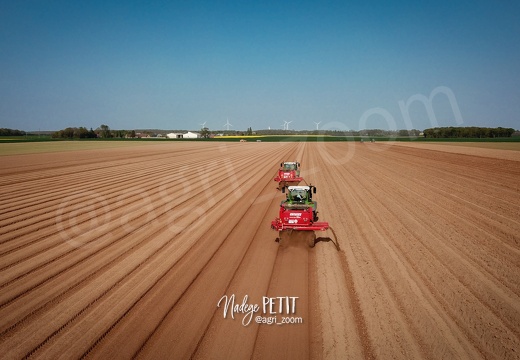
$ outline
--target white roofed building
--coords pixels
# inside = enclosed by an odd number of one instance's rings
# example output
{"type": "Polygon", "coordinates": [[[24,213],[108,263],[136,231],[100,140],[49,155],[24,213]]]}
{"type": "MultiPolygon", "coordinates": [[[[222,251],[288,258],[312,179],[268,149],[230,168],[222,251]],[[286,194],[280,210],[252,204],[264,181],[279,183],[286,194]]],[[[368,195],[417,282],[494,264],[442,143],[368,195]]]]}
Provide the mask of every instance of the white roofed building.
{"type": "Polygon", "coordinates": [[[183,134],[181,133],[168,133],[166,136],[167,138],[172,139],[178,139],[183,138],[183,134]]]}
{"type": "Polygon", "coordinates": [[[187,133],[183,134],[183,138],[198,138],[200,134],[188,131],[187,133]]]}

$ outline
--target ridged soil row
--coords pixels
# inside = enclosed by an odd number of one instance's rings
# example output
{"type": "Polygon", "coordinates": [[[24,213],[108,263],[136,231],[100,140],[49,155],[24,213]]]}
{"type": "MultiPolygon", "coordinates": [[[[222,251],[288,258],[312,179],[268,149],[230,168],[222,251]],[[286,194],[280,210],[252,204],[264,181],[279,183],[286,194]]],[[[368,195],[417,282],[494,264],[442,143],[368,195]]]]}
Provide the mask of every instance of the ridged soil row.
{"type": "MultiPolygon", "coordinates": [[[[3,273],[4,286],[18,276],[26,273],[26,268],[16,271],[16,266],[20,267],[27,266],[34,270],[55,258],[61,257],[65,254],[72,252],[78,253],[76,244],[84,245],[102,235],[109,236],[114,231],[129,231],[140,225],[140,221],[155,222],[158,210],[172,210],[175,206],[179,206],[191,196],[203,194],[205,187],[200,185],[192,192],[190,190],[192,179],[204,179],[206,175],[181,165],[173,177],[168,175],[167,180],[155,180],[156,176],[152,179],[147,181],[146,188],[135,190],[123,189],[121,193],[109,199],[102,194],[104,200],[95,203],[85,209],[80,202],[69,211],[65,210],[59,215],[64,215],[68,212],[74,215],[70,225],[63,221],[67,225],[59,226],[54,226],[55,219],[49,223],[38,224],[38,231],[29,232],[11,242],[18,249],[3,255],[4,269],[10,268],[3,273]],[[101,224],[91,225],[93,216],[107,221],[101,224]],[[58,229],[66,238],[55,236],[58,229]],[[144,207],[151,211],[145,213],[141,212],[144,207]],[[169,184],[176,185],[169,188],[169,184]],[[178,181],[182,182],[180,187],[178,181]]],[[[230,167],[226,173],[213,178],[216,184],[230,180],[233,171],[230,167]]],[[[219,170],[224,164],[220,161],[215,161],[213,165],[206,167],[207,170],[219,170]]],[[[88,202],[86,197],[83,202],[88,202]]]]}
{"type": "Polygon", "coordinates": [[[364,178],[361,182],[354,175],[364,167],[364,162],[360,160],[360,156],[365,150],[361,144],[356,144],[353,155],[345,164],[336,161],[346,149],[340,146],[327,146],[327,155],[324,160],[329,164],[323,175],[330,180],[326,193],[326,197],[334,200],[335,207],[340,210],[343,217],[330,212],[331,219],[345,254],[345,274],[350,271],[352,280],[358,299],[359,307],[366,330],[367,343],[370,347],[364,351],[368,357],[385,358],[401,357],[414,358],[422,358],[430,356],[425,341],[421,338],[416,325],[417,320],[402,310],[406,304],[402,299],[413,298],[414,293],[410,289],[410,274],[404,273],[400,258],[388,250],[386,243],[390,240],[381,228],[381,222],[387,219],[373,216],[373,211],[379,211],[380,199],[369,196],[367,188],[373,179],[364,178]]]}
{"type": "MultiPolygon", "coordinates": [[[[225,210],[210,219],[214,225],[180,261],[166,273],[148,293],[133,306],[127,315],[93,346],[88,355],[94,357],[110,357],[116,354],[130,357],[138,354],[143,357],[161,354],[161,356],[185,358],[194,353],[199,343],[203,338],[216,311],[218,302],[235,273],[244,263],[243,258],[257,238],[254,234],[260,233],[268,229],[263,213],[272,206],[273,196],[275,192],[272,177],[275,169],[272,165],[281,159],[287,152],[283,151],[269,158],[265,164],[257,164],[264,172],[257,184],[243,195],[240,201],[234,205],[232,209],[225,210]],[[129,347],[125,338],[131,332],[134,342],[129,347]]],[[[236,333],[234,338],[242,334],[236,333]]]]}
{"type": "Polygon", "coordinates": [[[173,153],[180,157],[181,155],[202,153],[215,146],[208,144],[180,144],[170,143],[157,145],[148,145],[140,147],[130,146],[126,148],[114,149],[96,149],[80,151],[70,151],[48,154],[49,153],[37,154],[15,155],[1,158],[4,166],[0,171],[1,178],[0,185],[4,186],[47,179],[51,182],[62,176],[86,173],[92,170],[107,168],[124,165],[130,162],[144,165],[152,158],[168,157],[173,153]]]}
{"type": "MultiPolygon", "coordinates": [[[[502,283],[519,296],[520,282],[516,274],[520,269],[520,248],[519,241],[520,224],[514,210],[520,206],[518,197],[508,197],[506,201],[488,195],[490,191],[496,191],[489,181],[483,179],[479,180],[481,189],[472,192],[465,184],[475,181],[471,171],[465,162],[451,170],[460,174],[455,177],[450,174],[441,175],[433,170],[425,170],[422,161],[420,170],[414,176],[410,175],[411,163],[404,168],[401,161],[394,165],[388,165],[388,151],[383,157],[366,162],[367,166],[386,177],[395,191],[387,192],[389,197],[394,196],[394,203],[400,204],[400,199],[416,204],[421,203],[426,208],[435,208],[437,221],[435,228],[448,247],[457,249],[453,252],[462,255],[477,268],[493,278],[493,282],[502,283]],[[449,226],[453,222],[457,222],[457,226],[449,226]],[[445,182],[447,177],[451,183],[445,182]],[[445,226],[438,226],[441,222],[445,226]]],[[[496,177],[498,174],[489,170],[490,177],[496,177]]],[[[421,222],[428,223],[427,219],[420,218],[421,222]]],[[[429,213],[425,213],[427,218],[433,218],[429,213]]]]}
{"type": "MultiPolygon", "coordinates": [[[[370,199],[378,199],[379,205],[368,209],[372,217],[380,220],[375,224],[380,230],[382,243],[395,258],[403,259],[396,263],[404,274],[419,275],[419,279],[413,280],[416,296],[422,295],[419,299],[410,301],[413,297],[402,297],[403,308],[410,318],[421,324],[417,330],[420,337],[428,344],[432,355],[449,353],[467,356],[507,356],[518,340],[515,334],[515,318],[518,314],[516,295],[510,289],[500,286],[500,282],[481,273],[481,266],[467,261],[468,255],[480,244],[474,244],[469,248],[454,248],[453,243],[472,241],[486,224],[469,223],[462,204],[450,204],[451,199],[442,199],[443,195],[435,186],[429,186],[425,183],[414,183],[408,179],[397,182],[398,174],[388,176],[391,168],[398,172],[399,165],[388,161],[388,153],[363,158],[365,166],[350,174],[366,188],[364,201],[371,203],[370,199]],[[460,347],[450,342],[451,337],[446,338],[442,333],[451,333],[452,337],[459,338],[460,347]],[[420,304],[428,311],[436,310],[429,316],[421,316],[421,308],[415,304],[420,304]],[[406,266],[400,266],[401,262],[408,265],[415,271],[405,271],[406,266]],[[450,215],[440,222],[438,217],[445,217],[446,210],[450,215]],[[489,331],[489,323],[493,323],[493,330],[489,331]],[[435,323],[429,323],[428,319],[436,319],[435,323]],[[441,334],[436,330],[446,328],[441,334]],[[426,200],[431,193],[432,199],[426,200]],[[438,201],[433,198],[435,193],[438,201]]],[[[511,273],[510,261],[498,266],[505,268],[505,273],[511,273]]],[[[424,159],[415,166],[420,173],[425,163],[424,159]]],[[[490,247],[488,257],[494,257],[497,250],[490,247]]],[[[399,283],[398,275],[388,284],[399,283]]],[[[399,289],[395,294],[408,294],[399,289]]],[[[387,276],[392,275],[391,271],[386,270],[387,276]]],[[[500,241],[494,245],[500,248],[500,241]]],[[[348,166],[353,171],[355,166],[348,166]]]]}
{"type": "MultiPolygon", "coordinates": [[[[519,271],[513,258],[505,259],[497,255],[503,244],[500,240],[500,232],[487,228],[487,223],[470,221],[473,214],[470,208],[466,213],[462,203],[450,204],[451,199],[442,199],[444,193],[433,188],[431,193],[437,193],[438,204],[432,198],[428,202],[425,195],[414,199],[413,185],[405,184],[401,192],[396,186],[393,192],[387,195],[388,201],[382,205],[403,222],[403,228],[392,230],[412,232],[418,241],[404,248],[395,242],[400,252],[410,260],[410,264],[422,277],[420,284],[432,284],[438,288],[431,289],[434,294],[442,293],[442,297],[437,296],[439,302],[456,323],[482,354],[504,358],[519,344],[519,335],[516,328],[519,321],[520,312],[518,292],[518,285],[505,280],[519,271]],[[417,248],[422,253],[427,252],[443,265],[433,265],[439,271],[433,272],[425,264],[424,257],[420,262],[409,248],[417,248]],[[413,217],[403,215],[410,209],[422,207],[422,211],[413,211],[413,217]],[[486,268],[486,263],[492,263],[492,269],[499,269],[490,273],[486,268]],[[453,285],[449,287],[443,286],[449,278],[453,279],[453,285]],[[489,243],[489,237],[496,237],[494,248],[489,243]],[[481,252],[474,249],[487,249],[483,256],[479,258],[481,252]],[[437,226],[441,222],[436,217],[443,217],[444,226],[437,226]],[[489,330],[489,323],[493,323],[493,329],[489,330]],[[460,308],[461,312],[453,311],[460,308]]],[[[513,223],[505,223],[505,227],[514,227],[513,223]]],[[[384,194],[386,189],[380,187],[379,191],[384,194]]],[[[382,168],[374,164],[374,171],[382,168]]],[[[423,195],[430,192],[421,191],[423,195]]]]}
{"type": "MultiPolygon", "coordinates": [[[[270,276],[269,283],[265,296],[276,299],[273,314],[270,310],[261,316],[268,317],[276,317],[276,323],[282,325],[271,325],[263,324],[259,327],[255,341],[252,359],[271,359],[275,357],[286,358],[291,357],[301,359],[309,358],[312,351],[311,334],[310,330],[311,316],[309,309],[316,305],[313,296],[317,295],[309,289],[310,272],[314,270],[309,267],[310,261],[309,253],[313,251],[308,245],[306,240],[310,233],[297,231],[283,235],[286,239],[280,238],[279,246],[270,276]],[[296,323],[283,323],[283,321],[292,321],[296,323]]],[[[309,167],[307,143],[300,147],[301,152],[296,158],[302,165],[301,176],[308,183],[307,169],[309,167]]],[[[275,209],[279,209],[280,201],[286,197],[282,194],[278,194],[277,201],[273,203],[275,209]]],[[[266,220],[267,225],[274,218],[270,218],[266,220]]],[[[278,235],[274,232],[273,237],[278,235]]]]}
{"type": "MultiPolygon", "coordinates": [[[[32,181],[25,183],[16,183],[12,186],[2,186],[0,190],[2,195],[2,201],[9,205],[0,205],[3,210],[0,222],[0,230],[2,234],[9,233],[21,227],[28,226],[26,222],[15,224],[28,219],[34,222],[39,220],[34,218],[38,215],[44,214],[48,207],[55,206],[63,203],[65,195],[69,195],[68,200],[72,202],[79,201],[74,197],[86,192],[96,192],[100,189],[113,196],[116,191],[124,192],[125,190],[122,186],[128,186],[128,181],[133,180],[136,185],[143,186],[142,182],[137,184],[135,180],[145,178],[155,173],[173,172],[180,167],[190,162],[185,160],[184,164],[176,162],[180,159],[178,152],[159,155],[153,154],[147,159],[136,162],[128,154],[129,159],[124,161],[116,161],[108,160],[104,162],[98,161],[97,168],[93,166],[86,172],[90,175],[86,177],[81,165],[70,166],[76,169],[67,174],[58,175],[55,182],[51,183],[45,178],[40,181],[32,181]]],[[[198,154],[203,154],[199,148],[198,151],[180,152],[194,157],[198,154]]],[[[46,170],[42,170],[40,175],[44,178],[46,170]]],[[[201,164],[192,164],[195,169],[201,164]]]]}
{"type": "MultiPolygon", "coordinates": [[[[124,262],[128,268],[137,269],[142,266],[142,261],[146,260],[147,256],[150,257],[169,242],[174,241],[170,237],[174,238],[175,233],[182,230],[180,226],[174,228],[175,232],[170,231],[168,221],[164,222],[155,222],[155,227],[159,229],[161,228],[165,229],[160,235],[157,235],[151,239],[146,239],[145,245],[139,244],[133,246],[139,249],[139,253],[129,250],[127,255],[126,253],[117,255],[116,258],[119,259],[117,268],[115,265],[108,268],[102,266],[100,267],[105,269],[101,273],[109,274],[117,278],[121,278],[124,273],[123,269],[125,269],[124,262]],[[121,271],[112,271],[116,268],[121,269],[121,271]],[[141,258],[144,260],[138,261],[136,258],[141,258]]],[[[83,291],[89,290],[91,285],[86,283],[83,286],[75,285],[72,287],[78,287],[82,289],[79,293],[72,291],[68,294],[63,295],[63,298],[76,298],[77,303],[88,303],[91,297],[96,294],[103,293],[103,289],[111,285],[107,280],[99,276],[100,275],[95,273],[88,275],[84,280],[88,282],[99,283],[101,280],[101,284],[97,284],[95,288],[100,290],[94,292],[84,299],[81,295],[83,291]],[[104,284],[104,286],[98,286],[104,284]]],[[[180,222],[179,225],[188,225],[201,217],[201,212],[206,209],[200,204],[198,208],[194,207],[195,213],[186,215],[186,218],[192,217],[191,221],[180,222]]],[[[46,308],[42,308],[38,313],[43,313],[44,317],[50,317],[54,319],[50,323],[55,323],[60,321],[59,318],[67,319],[69,315],[60,312],[57,317],[53,317],[47,310],[46,308]]],[[[33,318],[38,318],[35,313],[31,318],[34,322],[29,322],[29,328],[32,323],[38,328],[38,322],[40,322],[33,318]]],[[[246,178],[247,178],[249,182],[255,181],[253,175],[247,174],[246,178]]],[[[22,331],[18,331],[16,332],[22,334],[28,330],[24,323],[22,327],[22,331]]],[[[97,264],[97,262],[93,259],[88,259],[85,264],[97,264]]],[[[209,189],[204,182],[208,181],[203,177],[201,185],[203,188],[209,189]]],[[[46,305],[59,310],[60,307],[55,306],[58,302],[54,300],[54,305],[50,304],[46,305]]],[[[261,153],[256,153],[249,160],[249,162],[257,156],[266,155],[261,153]]],[[[231,188],[231,193],[235,184],[228,184],[223,188],[231,188]]],[[[47,330],[44,327],[42,332],[37,329],[33,329],[36,332],[45,334],[47,330]]],[[[166,215],[166,220],[175,220],[175,217],[166,215]]],[[[30,340],[31,342],[38,341],[36,336],[30,340]]],[[[74,276],[73,271],[68,271],[69,276],[74,276]]],[[[140,228],[136,228],[136,233],[142,232],[140,228]]],[[[228,195],[222,191],[223,198],[228,195]]],[[[208,202],[208,198],[206,196],[204,201],[208,202]]],[[[213,207],[215,207],[216,202],[212,202],[213,207]]],[[[30,295],[23,300],[25,300],[32,297],[30,295]]],[[[99,268],[101,265],[95,265],[94,266],[99,268]]],[[[113,280],[115,284],[119,280],[113,280]]],[[[157,232],[159,230],[155,230],[151,233],[157,232]]],[[[144,212],[150,209],[143,209],[144,212]]],[[[30,339],[21,339],[25,341],[30,339]]],[[[235,185],[240,186],[240,183],[235,185]]],[[[28,322],[27,319],[23,322],[28,322]]],[[[140,235],[146,235],[141,233],[140,235]]]]}
{"type": "MultiPolygon", "coordinates": [[[[73,203],[79,201],[76,197],[80,197],[82,193],[95,193],[100,189],[114,197],[114,192],[124,191],[124,186],[128,186],[129,180],[136,184],[135,180],[148,177],[152,173],[157,173],[173,172],[181,166],[177,161],[183,158],[177,153],[193,156],[195,159],[197,154],[202,154],[200,148],[196,151],[185,151],[167,152],[160,155],[154,153],[147,159],[137,162],[128,154],[128,159],[123,161],[113,161],[108,158],[106,162],[98,161],[97,167],[92,166],[88,171],[82,171],[82,164],[71,166],[74,170],[69,174],[58,175],[53,183],[44,177],[47,170],[40,170],[43,181],[31,181],[0,187],[2,198],[0,205],[0,233],[5,234],[26,226],[30,223],[39,221],[48,214],[44,211],[50,207],[64,204],[64,198],[73,203]]],[[[10,239],[6,237],[2,243],[10,239]]],[[[142,183],[138,185],[145,187],[142,183]]]]}
{"type": "MultiPolygon", "coordinates": [[[[172,207],[168,206],[163,209],[159,206],[155,209],[137,204],[132,208],[126,209],[130,212],[123,216],[130,216],[128,221],[133,223],[130,227],[121,226],[116,220],[111,228],[107,227],[98,229],[101,237],[97,238],[93,232],[85,233],[85,240],[77,241],[85,246],[75,247],[67,243],[57,242],[64,250],[69,252],[56,257],[57,247],[45,252],[51,256],[50,260],[42,265],[38,265],[34,257],[20,264],[28,266],[30,270],[23,272],[16,278],[4,284],[2,296],[11,299],[3,303],[7,314],[5,320],[12,316],[19,316],[23,313],[22,309],[33,309],[38,299],[47,299],[51,293],[60,291],[92,271],[92,267],[98,267],[109,262],[110,257],[115,258],[130,251],[137,251],[142,244],[141,239],[155,233],[141,233],[128,239],[133,230],[148,226],[159,225],[156,231],[162,231],[169,226],[167,222],[176,222],[175,216],[183,215],[184,211],[177,212],[177,206],[181,206],[192,197],[186,197],[186,200],[172,207]],[[22,306],[12,302],[34,288],[38,290],[31,293],[30,301],[23,301],[22,306]],[[8,305],[18,307],[18,311],[10,313],[8,305]],[[70,272],[71,267],[78,268],[71,277],[70,272]],[[105,261],[101,262],[93,261],[98,257],[102,257],[105,261]],[[51,279],[56,285],[48,284],[51,279]],[[95,246],[87,246],[93,242],[95,246]],[[89,266],[83,266],[85,261],[89,266]],[[46,282],[46,286],[39,286],[46,282]],[[165,226],[160,226],[161,221],[165,226]],[[136,217],[131,216],[135,213],[136,217]]],[[[201,190],[193,193],[184,191],[181,195],[196,196],[200,199],[192,202],[192,206],[203,204],[206,200],[205,196],[200,196],[205,186],[198,186],[201,190]]],[[[226,188],[230,186],[228,179],[224,177],[215,181],[215,189],[220,191],[219,187],[226,188]]],[[[4,271],[7,280],[10,271],[4,271]]],[[[7,270],[20,270],[13,266],[7,270]]],[[[159,199],[155,199],[153,203],[160,204],[159,199]]],[[[170,230],[180,230],[173,227],[170,230]]]]}
{"type": "MultiPolygon", "coordinates": [[[[200,236],[208,231],[208,225],[210,229],[216,228],[208,235],[204,235],[206,246],[203,251],[209,251],[217,245],[219,240],[217,234],[223,234],[226,228],[221,226],[212,226],[213,212],[202,216],[197,211],[196,203],[191,205],[188,209],[195,212],[194,216],[199,218],[192,224],[187,224],[184,228],[183,233],[178,235],[177,240],[175,244],[168,244],[168,248],[162,248],[160,253],[156,254],[163,260],[153,258],[150,262],[154,264],[152,275],[158,271],[165,271],[163,263],[167,259],[166,263],[180,259],[183,254],[181,250],[188,244],[193,241],[198,245],[200,242],[200,236]],[[199,240],[195,237],[198,233],[199,240]]],[[[235,206],[234,203],[241,197],[233,192],[237,191],[242,195],[242,183],[236,187],[230,185],[231,193],[226,193],[219,188],[209,189],[210,194],[219,194],[214,200],[205,196],[205,200],[212,204],[212,211],[218,214],[225,213],[235,206]],[[226,199],[225,201],[220,200],[220,195],[226,199]]],[[[134,289],[135,282],[142,276],[151,276],[146,272],[146,268],[140,271],[138,277],[131,274],[130,279],[125,281],[124,288],[129,288],[134,289]]],[[[124,290],[115,290],[111,292],[110,298],[107,302],[120,300],[121,296],[125,302],[133,299],[127,297],[124,290]]],[[[241,181],[247,180],[248,186],[255,183],[258,175],[256,169],[242,177],[241,181]]],[[[67,335],[76,332],[73,329],[84,326],[84,321],[88,321],[91,318],[89,314],[76,325],[72,325],[67,331],[67,335]]],[[[96,328],[85,334],[82,333],[78,334],[81,338],[91,337],[93,333],[101,327],[105,326],[109,323],[101,322],[103,323],[96,324],[96,328]]],[[[191,252],[190,261],[186,263],[190,266],[194,266],[193,257],[199,262],[205,259],[199,254],[191,252]]],[[[65,345],[67,342],[60,338],[52,343],[51,349],[55,349],[65,345]]],[[[181,271],[181,283],[191,281],[188,274],[181,271]]],[[[148,318],[153,316],[156,307],[150,308],[151,314],[138,312],[148,318]]],[[[255,156],[270,158],[266,154],[256,152],[255,156]]],[[[225,226],[230,226],[230,221],[225,221],[221,224],[225,226]]],[[[169,304],[158,298],[161,302],[161,306],[169,304]]],[[[139,327],[144,328],[144,322],[140,321],[139,327]]],[[[258,161],[249,161],[249,163],[254,163],[258,164],[258,161]]],[[[241,219],[236,217],[232,221],[238,221],[241,219]]],[[[157,240],[158,236],[155,236],[153,240],[157,240]]],[[[106,302],[103,302],[103,306],[107,306],[106,302]]],[[[238,167],[240,168],[247,167],[247,165],[238,167]]],[[[131,331],[133,336],[135,328],[131,331]]],[[[129,336],[126,333],[125,339],[129,336]]],[[[179,273],[175,274],[179,277],[179,273]]],[[[153,294],[149,296],[155,297],[153,294]]]]}
{"type": "MultiPolygon", "coordinates": [[[[4,243],[2,247],[4,259],[6,260],[4,267],[12,267],[21,262],[31,260],[32,266],[39,260],[33,258],[45,252],[52,257],[60,256],[63,252],[74,251],[74,247],[66,246],[77,243],[85,244],[86,238],[97,239],[93,236],[96,232],[102,234],[121,228],[132,228],[136,220],[143,215],[141,211],[144,206],[152,211],[146,214],[147,218],[154,217],[155,211],[152,207],[152,202],[164,205],[165,198],[167,185],[161,180],[144,178],[143,183],[147,188],[131,186],[112,196],[105,196],[100,193],[85,192],[74,201],[66,201],[57,209],[50,211],[47,218],[21,229],[21,233],[17,232],[11,233],[12,238],[9,243],[4,243]],[[60,236],[55,236],[58,231],[60,236]]],[[[214,178],[216,183],[224,181],[227,177],[222,175],[214,178]]],[[[183,189],[179,187],[174,195],[183,195],[183,189]]],[[[191,178],[195,178],[199,175],[195,174],[191,178]]],[[[203,190],[196,190],[202,193],[203,190]]]]}
{"type": "MultiPolygon", "coordinates": [[[[397,306],[396,314],[404,320],[402,324],[403,330],[410,333],[408,343],[401,346],[414,348],[421,353],[420,357],[435,357],[438,353],[451,356],[460,356],[460,352],[465,353],[469,350],[461,350],[460,345],[473,352],[473,356],[477,356],[463,335],[455,341],[456,337],[444,337],[444,333],[459,330],[451,323],[447,323],[436,312],[444,313],[444,309],[439,310],[439,305],[419,286],[423,284],[414,272],[407,268],[407,255],[415,258],[422,253],[411,254],[408,249],[416,241],[401,224],[403,218],[411,217],[408,212],[416,214],[419,210],[414,207],[407,208],[405,213],[395,217],[386,209],[387,196],[384,192],[374,193],[372,189],[375,184],[386,190],[390,187],[384,176],[379,178],[365,169],[367,161],[363,156],[363,149],[359,149],[358,159],[364,166],[356,166],[355,161],[346,167],[351,171],[348,176],[349,182],[344,186],[350,188],[363,189],[362,196],[356,195],[350,202],[352,211],[356,211],[360,214],[359,218],[364,218],[365,225],[359,222],[359,227],[363,227],[368,230],[363,248],[369,260],[365,257],[364,262],[373,264],[378,273],[377,296],[390,298],[397,306]]],[[[436,268],[421,255],[422,262],[426,262],[430,272],[436,268]]],[[[380,351],[385,351],[385,346],[378,342],[375,347],[380,351]]],[[[385,352],[380,352],[379,355],[386,355],[385,352]]]]}
{"type": "MultiPolygon", "coordinates": [[[[207,358],[414,358],[516,358],[520,347],[520,281],[517,276],[520,266],[518,162],[380,144],[324,143],[238,144],[172,143],[131,148],[26,156],[8,156],[3,164],[0,192],[5,197],[0,206],[0,353],[7,358],[36,357],[115,358],[146,357],[207,358]],[[342,251],[337,251],[331,242],[321,241],[312,249],[295,237],[288,247],[274,242],[276,234],[269,226],[283,197],[272,179],[281,160],[300,160],[305,181],[316,186],[320,221],[328,221],[335,231],[342,251]],[[244,327],[244,314],[225,315],[217,303],[224,295],[234,295],[238,304],[248,295],[248,304],[261,304],[262,296],[298,296],[296,316],[303,317],[303,324],[270,325],[253,322],[244,327]]],[[[317,236],[333,236],[330,231],[317,236]]]]}
{"type": "MultiPolygon", "coordinates": [[[[127,212],[123,220],[129,222],[129,213],[144,204],[150,207],[152,201],[170,205],[178,201],[182,197],[174,196],[169,192],[185,192],[189,190],[194,179],[202,179],[208,176],[214,176],[213,181],[217,182],[227,178],[233,178],[233,165],[234,157],[229,157],[211,162],[201,159],[199,163],[193,165],[185,160],[176,162],[176,166],[168,169],[159,176],[155,173],[142,174],[128,180],[124,185],[118,184],[106,183],[95,188],[83,188],[62,199],[60,204],[50,209],[46,207],[46,213],[44,217],[34,217],[7,233],[10,240],[5,240],[0,246],[0,253],[7,254],[21,247],[24,254],[28,254],[28,244],[34,244],[38,248],[53,247],[45,240],[56,232],[56,228],[60,231],[64,240],[92,230],[106,224],[98,224],[99,221],[107,222],[115,218],[122,218],[111,213],[117,211],[127,212]],[[212,171],[217,171],[224,167],[227,172],[211,175],[212,171]],[[156,199],[159,193],[160,198],[156,199]]],[[[103,177],[93,173],[92,177],[99,179],[103,177]]],[[[194,191],[203,191],[200,186],[194,191]]],[[[6,266],[12,262],[6,260],[6,266]]]]}
{"type": "MultiPolygon", "coordinates": [[[[279,272],[274,267],[277,256],[279,245],[275,240],[278,234],[270,228],[270,223],[278,214],[280,200],[286,197],[276,190],[276,183],[272,180],[277,172],[273,172],[267,185],[271,193],[259,196],[255,201],[259,203],[270,202],[268,207],[245,255],[227,287],[221,296],[234,297],[236,304],[241,304],[246,295],[248,304],[258,304],[262,306],[263,297],[267,296],[273,271],[279,272]]],[[[237,314],[233,320],[229,312],[224,318],[224,311],[222,303],[219,308],[214,307],[214,313],[205,333],[197,347],[194,358],[209,358],[217,352],[221,358],[250,358],[255,350],[255,343],[259,329],[266,326],[271,330],[278,325],[257,324],[255,317],[262,314],[262,307],[255,315],[237,314]]],[[[283,160],[291,161],[296,160],[307,166],[304,154],[305,144],[298,144],[296,153],[290,154],[273,163],[277,165],[283,160]]],[[[290,325],[288,326],[297,326],[300,332],[305,332],[308,326],[290,325]]],[[[306,343],[300,343],[300,348],[306,348],[306,343]]],[[[304,268],[300,268],[297,272],[303,272],[304,268]]],[[[309,317],[303,321],[310,322],[309,317]]],[[[285,273],[290,276],[290,271],[285,273]]],[[[282,293],[287,295],[287,290],[282,293]]],[[[304,177],[305,172],[301,171],[304,177]]]]}
{"type": "Polygon", "coordinates": [[[409,149],[398,145],[382,147],[379,144],[369,149],[375,152],[384,152],[384,159],[399,159],[398,166],[405,171],[402,175],[411,173],[415,176],[421,176],[425,172],[438,174],[444,181],[451,181],[455,184],[463,183],[465,187],[459,187],[457,191],[465,191],[473,195],[478,194],[482,191],[488,196],[499,199],[508,203],[518,190],[518,178],[520,171],[516,161],[501,159],[472,156],[417,148],[409,149]],[[464,164],[464,172],[460,171],[460,164],[464,164]],[[416,167],[420,166],[421,172],[415,172],[416,167]],[[423,159],[429,160],[422,163],[423,159]]]}
{"type": "MultiPolygon", "coordinates": [[[[318,203],[318,215],[320,221],[327,221],[336,233],[340,251],[330,242],[321,242],[317,244],[313,252],[313,257],[316,274],[316,281],[313,285],[316,289],[318,300],[316,306],[321,316],[320,323],[322,348],[320,357],[327,358],[336,358],[369,359],[374,357],[371,341],[368,336],[366,319],[361,310],[359,294],[359,289],[353,281],[353,264],[346,262],[346,252],[350,252],[350,232],[342,228],[341,223],[334,218],[350,216],[335,199],[341,196],[342,192],[331,195],[331,185],[338,172],[337,164],[330,162],[329,150],[324,143],[310,144],[307,149],[310,155],[308,180],[317,186],[317,194],[313,197],[318,203]]],[[[348,148],[343,149],[343,153],[337,159],[350,158],[349,152],[353,150],[353,144],[349,144],[348,148]]],[[[316,232],[317,236],[334,238],[333,231],[329,230],[325,232],[316,232]]],[[[349,191],[347,188],[341,191],[349,191]]]]}
{"type": "MultiPolygon", "coordinates": [[[[331,153],[332,149],[328,143],[318,143],[311,147],[316,159],[316,184],[320,185],[318,189],[318,208],[320,220],[327,221],[334,230],[340,249],[339,253],[331,243],[324,243],[321,248],[317,247],[317,269],[321,288],[320,295],[321,312],[324,317],[322,321],[323,340],[324,344],[323,353],[325,357],[343,357],[372,359],[376,356],[372,334],[369,328],[372,311],[366,311],[363,297],[364,293],[364,285],[353,252],[355,244],[354,239],[359,236],[355,232],[360,230],[345,225],[344,221],[352,222],[352,215],[349,207],[342,203],[341,199],[349,193],[357,190],[350,187],[339,180],[342,165],[352,166],[351,162],[356,152],[356,144],[352,143],[345,144],[333,157],[331,153]]],[[[332,237],[334,234],[330,230],[324,235],[332,237]]]]}

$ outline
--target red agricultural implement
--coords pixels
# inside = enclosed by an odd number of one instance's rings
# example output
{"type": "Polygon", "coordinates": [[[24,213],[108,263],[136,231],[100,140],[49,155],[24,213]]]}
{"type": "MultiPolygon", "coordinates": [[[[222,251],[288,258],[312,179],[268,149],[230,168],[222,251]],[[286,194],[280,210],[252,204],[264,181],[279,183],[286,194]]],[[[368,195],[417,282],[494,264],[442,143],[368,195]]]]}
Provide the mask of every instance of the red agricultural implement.
{"type": "Polygon", "coordinates": [[[278,174],[274,179],[274,181],[278,182],[278,189],[282,189],[287,186],[291,186],[298,185],[304,179],[300,175],[300,162],[284,162],[280,164],[280,169],[278,170],[278,174]]]}
{"type": "MultiPolygon", "coordinates": [[[[317,241],[333,241],[339,251],[339,246],[336,239],[332,239],[328,237],[324,237],[316,238],[315,231],[322,231],[331,230],[335,238],[336,237],[328,222],[318,222],[317,202],[312,200],[312,194],[317,192],[315,186],[310,185],[308,186],[287,186],[287,192],[286,199],[281,202],[279,212],[279,216],[271,222],[271,228],[280,232],[277,240],[281,243],[288,241],[284,239],[290,239],[294,231],[303,236],[310,247],[314,246],[317,241]]],[[[281,192],[285,192],[285,187],[283,187],[281,192]]]]}

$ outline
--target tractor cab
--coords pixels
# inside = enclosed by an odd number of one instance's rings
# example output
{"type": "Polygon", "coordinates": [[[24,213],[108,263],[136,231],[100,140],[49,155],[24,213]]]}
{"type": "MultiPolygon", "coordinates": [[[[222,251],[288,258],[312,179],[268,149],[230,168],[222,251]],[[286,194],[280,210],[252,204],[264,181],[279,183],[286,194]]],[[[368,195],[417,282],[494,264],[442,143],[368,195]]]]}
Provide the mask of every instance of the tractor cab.
{"type": "MultiPolygon", "coordinates": [[[[289,205],[295,204],[302,205],[313,205],[312,196],[312,192],[313,190],[315,194],[316,190],[315,186],[288,186],[287,191],[285,203],[289,205]]],[[[285,188],[281,190],[285,193],[285,188]]]]}
{"type": "Polygon", "coordinates": [[[283,171],[298,171],[299,169],[299,163],[297,162],[285,162],[280,164],[283,171]]]}

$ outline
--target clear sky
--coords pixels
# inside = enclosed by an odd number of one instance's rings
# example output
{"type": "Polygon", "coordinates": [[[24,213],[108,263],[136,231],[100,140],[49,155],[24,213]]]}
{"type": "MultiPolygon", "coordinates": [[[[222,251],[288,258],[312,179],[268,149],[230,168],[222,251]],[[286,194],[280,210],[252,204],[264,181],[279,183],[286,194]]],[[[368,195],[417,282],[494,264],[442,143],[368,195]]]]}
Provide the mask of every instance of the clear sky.
{"type": "Polygon", "coordinates": [[[105,123],[113,129],[140,129],[147,128],[199,130],[203,122],[211,130],[223,129],[228,118],[235,130],[281,128],[284,121],[292,121],[290,129],[316,129],[315,122],[320,122],[320,129],[423,129],[433,126],[498,126],[520,128],[520,1],[460,1],[456,0],[422,1],[148,1],[0,0],[0,127],[28,130],[57,130],[67,127],[96,127],[105,123]]]}

